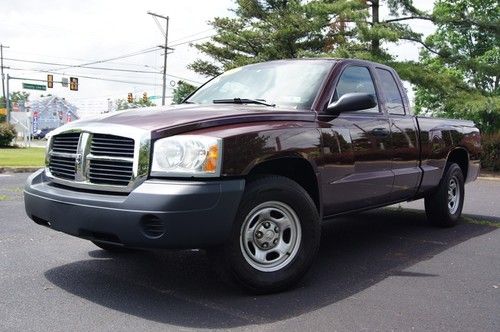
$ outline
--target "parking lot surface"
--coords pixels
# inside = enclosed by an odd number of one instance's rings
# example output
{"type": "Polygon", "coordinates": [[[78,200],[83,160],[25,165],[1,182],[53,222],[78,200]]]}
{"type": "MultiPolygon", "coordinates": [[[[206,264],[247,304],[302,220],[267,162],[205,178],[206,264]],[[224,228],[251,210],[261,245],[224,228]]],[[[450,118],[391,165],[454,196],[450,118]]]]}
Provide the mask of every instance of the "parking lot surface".
{"type": "Polygon", "coordinates": [[[421,201],[403,204],[334,220],[324,226],[320,252],[311,272],[297,287],[284,293],[255,297],[236,287],[224,284],[216,278],[204,251],[141,251],[123,254],[110,254],[85,241],[34,224],[25,216],[21,189],[28,174],[0,174],[0,330],[5,331],[158,330],[229,329],[306,331],[385,330],[445,330],[500,331],[500,181],[479,180],[466,187],[465,217],[458,226],[450,229],[438,229],[427,224],[421,201]]]}

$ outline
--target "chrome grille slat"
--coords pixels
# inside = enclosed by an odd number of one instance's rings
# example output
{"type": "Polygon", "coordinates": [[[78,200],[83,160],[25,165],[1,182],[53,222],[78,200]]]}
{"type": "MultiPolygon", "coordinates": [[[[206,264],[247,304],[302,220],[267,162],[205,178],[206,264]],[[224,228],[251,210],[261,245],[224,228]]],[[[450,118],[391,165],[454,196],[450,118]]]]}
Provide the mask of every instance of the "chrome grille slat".
{"type": "Polygon", "coordinates": [[[51,157],[52,163],[53,164],[65,164],[70,166],[74,166],[74,161],[72,160],[66,160],[66,159],[54,156],[51,157]]]}
{"type": "Polygon", "coordinates": [[[100,150],[92,149],[91,152],[92,154],[99,155],[121,156],[126,157],[133,157],[133,151],[131,152],[124,151],[122,152],[106,150],[100,150]]]}
{"type": "Polygon", "coordinates": [[[90,175],[103,176],[109,175],[119,177],[129,178],[131,174],[131,171],[123,172],[124,171],[116,172],[114,170],[110,172],[109,170],[105,171],[97,171],[93,169],[89,171],[89,173],[90,175]]]}
{"type": "Polygon", "coordinates": [[[94,165],[93,166],[97,168],[105,167],[107,170],[112,169],[110,170],[117,169],[115,170],[122,169],[132,171],[132,164],[128,165],[112,165],[102,164],[97,161],[98,160],[93,160],[94,165]]]}
{"type": "MultiPolygon", "coordinates": [[[[91,173],[107,173],[111,170],[108,168],[109,169],[103,168],[93,167],[91,171],[91,173]]],[[[130,169],[112,169],[113,172],[119,173],[123,173],[127,174],[131,172],[132,171],[131,167],[130,169]]]]}
{"type": "Polygon", "coordinates": [[[95,140],[106,141],[113,141],[115,142],[120,141],[133,142],[133,139],[125,137],[111,135],[103,134],[95,134],[93,139],[95,140]]]}
{"type": "Polygon", "coordinates": [[[128,147],[129,145],[129,143],[117,143],[101,142],[98,140],[94,140],[93,144],[96,145],[100,146],[101,145],[109,146],[124,147],[122,146],[128,147]]]}

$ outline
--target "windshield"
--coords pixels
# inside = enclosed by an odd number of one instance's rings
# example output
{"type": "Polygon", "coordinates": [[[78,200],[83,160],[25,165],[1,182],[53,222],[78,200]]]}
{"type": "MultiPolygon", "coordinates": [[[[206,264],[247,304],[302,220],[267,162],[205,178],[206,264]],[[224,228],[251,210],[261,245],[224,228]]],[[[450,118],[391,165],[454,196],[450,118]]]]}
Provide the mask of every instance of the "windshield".
{"type": "Polygon", "coordinates": [[[295,61],[271,62],[251,65],[233,69],[213,79],[193,94],[186,102],[201,104],[220,103],[251,103],[255,104],[259,101],[267,103],[271,106],[304,109],[310,108],[318,92],[319,87],[327,75],[334,61],[308,60],[295,61]]]}

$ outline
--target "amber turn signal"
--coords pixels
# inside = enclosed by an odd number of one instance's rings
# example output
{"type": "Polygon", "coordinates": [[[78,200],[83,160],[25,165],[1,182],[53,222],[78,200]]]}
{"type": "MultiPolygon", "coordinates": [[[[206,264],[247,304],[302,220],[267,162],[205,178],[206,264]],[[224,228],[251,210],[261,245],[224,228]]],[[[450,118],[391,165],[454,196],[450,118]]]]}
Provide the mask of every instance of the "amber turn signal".
{"type": "Polygon", "coordinates": [[[214,145],[209,148],[207,155],[206,160],[203,166],[203,170],[206,172],[211,173],[215,173],[217,169],[217,164],[218,160],[219,150],[217,145],[214,145]]]}

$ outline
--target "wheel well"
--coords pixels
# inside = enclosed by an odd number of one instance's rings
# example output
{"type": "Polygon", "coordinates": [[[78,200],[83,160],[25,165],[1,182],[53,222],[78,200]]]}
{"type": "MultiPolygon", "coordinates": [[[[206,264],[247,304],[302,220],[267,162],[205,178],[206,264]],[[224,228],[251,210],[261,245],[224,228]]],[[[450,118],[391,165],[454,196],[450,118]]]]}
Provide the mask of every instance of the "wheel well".
{"type": "Polygon", "coordinates": [[[452,151],[450,153],[447,160],[447,163],[454,163],[458,164],[461,169],[464,176],[464,179],[467,179],[468,165],[468,160],[469,160],[467,151],[464,149],[460,148],[452,151]]]}
{"type": "Polygon", "coordinates": [[[296,182],[305,189],[313,200],[320,214],[321,215],[318,183],[316,175],[310,163],[304,159],[298,158],[281,158],[263,162],[257,165],[248,173],[247,178],[255,177],[255,176],[267,174],[284,176],[296,182]]]}

